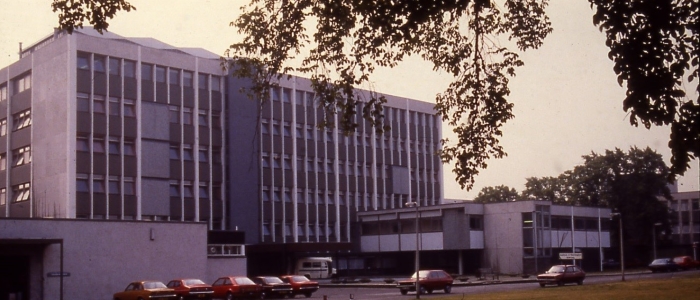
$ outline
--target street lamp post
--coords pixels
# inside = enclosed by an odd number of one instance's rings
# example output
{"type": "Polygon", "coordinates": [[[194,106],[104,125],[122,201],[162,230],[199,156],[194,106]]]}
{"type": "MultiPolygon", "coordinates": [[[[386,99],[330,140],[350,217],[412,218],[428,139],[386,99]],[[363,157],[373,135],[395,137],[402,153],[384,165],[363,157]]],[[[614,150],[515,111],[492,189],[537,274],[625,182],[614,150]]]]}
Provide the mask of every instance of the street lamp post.
{"type": "Polygon", "coordinates": [[[654,223],[653,230],[653,259],[655,260],[657,257],[656,237],[656,227],[660,226],[663,224],[656,222],[658,223],[654,223]]]}
{"type": "Polygon", "coordinates": [[[416,299],[420,299],[420,287],[419,278],[420,280],[419,271],[419,253],[420,249],[419,238],[419,212],[418,210],[419,206],[417,202],[407,202],[406,205],[408,207],[415,207],[415,226],[416,240],[415,263],[415,272],[416,280],[415,284],[416,292],[416,299]]]}
{"type": "Polygon", "coordinates": [[[619,225],[620,254],[621,276],[621,281],[625,281],[625,268],[624,253],[623,232],[622,221],[622,217],[621,213],[611,213],[610,215],[611,217],[616,216],[618,217],[619,225]]]}

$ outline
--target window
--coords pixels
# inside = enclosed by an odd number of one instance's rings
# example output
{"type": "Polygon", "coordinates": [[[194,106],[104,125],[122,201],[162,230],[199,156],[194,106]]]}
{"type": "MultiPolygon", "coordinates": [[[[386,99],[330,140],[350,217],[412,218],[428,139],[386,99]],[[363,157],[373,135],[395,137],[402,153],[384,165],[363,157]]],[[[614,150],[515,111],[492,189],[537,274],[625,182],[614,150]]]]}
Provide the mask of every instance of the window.
{"type": "Polygon", "coordinates": [[[109,115],[116,116],[120,116],[121,114],[121,109],[119,101],[119,98],[114,97],[110,97],[109,100],[109,115]]]}
{"type": "Polygon", "coordinates": [[[22,92],[31,88],[31,74],[27,74],[21,76],[14,81],[14,89],[13,94],[17,94],[22,92]]]}
{"type": "Polygon", "coordinates": [[[118,138],[114,137],[110,137],[109,143],[108,146],[108,150],[110,155],[119,155],[120,153],[120,143],[118,138]]]}
{"type": "Polygon", "coordinates": [[[13,150],[13,166],[19,166],[31,163],[31,154],[30,146],[25,147],[13,150]]]}
{"type": "Polygon", "coordinates": [[[90,150],[89,142],[89,138],[86,136],[77,136],[76,139],[76,151],[89,152],[90,150]]]}
{"type": "Polygon", "coordinates": [[[105,68],[105,58],[101,56],[95,55],[94,57],[93,64],[93,68],[95,72],[98,72],[103,73],[106,71],[105,68]]]}
{"type": "Polygon", "coordinates": [[[173,160],[179,160],[180,158],[180,154],[179,147],[176,145],[171,145],[170,148],[170,159],[173,160]]]}
{"type": "Polygon", "coordinates": [[[179,85],[180,83],[180,70],[174,69],[170,69],[169,72],[169,83],[172,85],[179,85]]]}
{"type": "Polygon", "coordinates": [[[193,188],[191,182],[187,182],[184,184],[183,191],[183,196],[186,198],[192,198],[194,197],[193,188]]]}
{"type": "Polygon", "coordinates": [[[76,192],[83,192],[87,193],[90,192],[88,176],[87,174],[77,174],[76,177],[76,192]]]}
{"type": "Polygon", "coordinates": [[[208,189],[205,183],[200,183],[199,192],[199,198],[202,199],[208,199],[209,197],[208,193],[208,189]]]}
{"type": "Polygon", "coordinates": [[[16,131],[20,129],[25,128],[31,125],[31,110],[26,110],[24,111],[13,115],[13,131],[16,131]]]}
{"type": "Polygon", "coordinates": [[[123,191],[125,195],[134,195],[135,193],[135,187],[134,178],[132,177],[124,177],[123,187],[123,191]]]}
{"type": "Polygon", "coordinates": [[[119,180],[117,177],[111,176],[110,175],[108,187],[109,194],[116,195],[120,194],[120,185],[119,180]]]}
{"type": "Polygon", "coordinates": [[[116,58],[109,58],[109,74],[119,76],[121,72],[120,63],[120,59],[116,58]]]}
{"type": "Polygon", "coordinates": [[[483,230],[483,217],[480,216],[470,215],[469,219],[470,221],[470,230],[483,230]]]}
{"type": "Polygon", "coordinates": [[[135,145],[133,140],[126,140],[124,141],[123,154],[126,156],[135,156],[135,145]]]}
{"type": "Polygon", "coordinates": [[[29,200],[30,196],[30,183],[25,183],[13,186],[13,202],[18,202],[25,201],[29,200]]]}
{"type": "Polygon", "coordinates": [[[212,127],[217,128],[221,128],[221,117],[220,112],[212,111],[212,119],[211,121],[212,127]]]}
{"type": "Polygon", "coordinates": [[[170,116],[170,123],[180,123],[179,119],[180,119],[179,107],[175,106],[169,106],[170,116]]]}
{"type": "Polygon", "coordinates": [[[0,136],[6,136],[7,134],[7,119],[4,119],[0,120],[0,136]]]}
{"type": "Polygon", "coordinates": [[[130,99],[124,99],[124,111],[123,113],[125,117],[136,117],[135,101],[130,99]]]}
{"type": "Polygon", "coordinates": [[[193,121],[192,111],[191,108],[183,108],[183,124],[186,124],[191,125],[193,121]]]}
{"type": "Polygon", "coordinates": [[[219,150],[212,150],[212,162],[215,164],[221,164],[222,162],[221,155],[221,151],[219,150]]]}
{"type": "Polygon", "coordinates": [[[84,93],[78,93],[77,96],[76,101],[77,107],[77,111],[82,112],[90,112],[90,102],[89,95],[84,93]]]}
{"type": "Polygon", "coordinates": [[[90,70],[90,54],[86,53],[78,53],[77,60],[77,69],[82,70],[90,70]]]}
{"type": "Polygon", "coordinates": [[[165,67],[158,66],[157,65],[155,69],[156,75],[156,82],[165,83],[166,81],[166,71],[165,67]]]}
{"type": "Polygon", "coordinates": [[[178,182],[172,181],[170,183],[170,190],[169,188],[170,193],[170,197],[175,197],[179,198],[180,196],[180,188],[178,182]]]}
{"type": "Polygon", "coordinates": [[[6,170],[7,164],[7,158],[5,153],[1,153],[3,154],[0,154],[0,170],[6,170]]]}
{"type": "Polygon", "coordinates": [[[199,162],[208,162],[208,154],[207,150],[199,150],[199,162]]]}
{"type": "Polygon", "coordinates": [[[7,86],[0,86],[0,102],[6,101],[7,99],[7,86]]]}
{"type": "Polygon", "coordinates": [[[153,66],[148,64],[142,64],[141,67],[141,79],[143,80],[152,81],[153,79],[153,66]]]}
{"type": "Polygon", "coordinates": [[[193,154],[191,146],[187,145],[185,145],[183,149],[182,154],[183,160],[188,161],[192,161],[193,159],[193,154]]]}
{"type": "Polygon", "coordinates": [[[6,190],[5,188],[1,188],[0,191],[0,205],[5,205],[6,203],[7,197],[6,190]]]}
{"type": "Polygon", "coordinates": [[[190,87],[190,89],[193,85],[193,73],[188,71],[183,71],[183,85],[186,87],[190,87]]]}
{"type": "Polygon", "coordinates": [[[95,137],[92,144],[93,146],[93,152],[98,153],[105,153],[105,151],[104,138],[95,137]]]}
{"type": "Polygon", "coordinates": [[[207,89],[208,87],[208,75],[206,74],[198,74],[198,84],[199,84],[198,88],[201,89],[207,89]]]}
{"type": "Polygon", "coordinates": [[[104,178],[101,176],[95,176],[95,178],[93,180],[93,193],[104,193],[105,191],[105,185],[104,178]]]}
{"type": "Polygon", "coordinates": [[[93,98],[93,110],[95,113],[99,113],[104,114],[106,110],[105,107],[105,100],[103,96],[95,95],[93,98]]]}
{"type": "Polygon", "coordinates": [[[212,83],[211,89],[214,91],[220,91],[221,89],[220,85],[221,79],[219,76],[212,76],[211,79],[211,85],[212,83]]]}
{"type": "Polygon", "coordinates": [[[202,110],[200,109],[198,114],[198,118],[199,126],[208,126],[208,117],[207,112],[206,110],[202,110]]]}
{"type": "Polygon", "coordinates": [[[135,63],[136,62],[132,61],[125,60],[123,64],[124,70],[124,77],[131,78],[135,78],[135,74],[136,72],[135,63]]]}

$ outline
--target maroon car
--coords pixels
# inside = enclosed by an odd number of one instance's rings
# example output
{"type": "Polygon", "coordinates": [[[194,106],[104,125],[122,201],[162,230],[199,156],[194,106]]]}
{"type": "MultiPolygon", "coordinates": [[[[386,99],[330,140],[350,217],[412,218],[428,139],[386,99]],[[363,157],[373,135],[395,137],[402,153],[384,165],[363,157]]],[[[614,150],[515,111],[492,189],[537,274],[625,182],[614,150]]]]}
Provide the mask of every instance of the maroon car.
{"type": "Polygon", "coordinates": [[[224,277],[221,277],[215,281],[212,285],[214,291],[213,298],[230,300],[236,298],[261,299],[263,298],[262,287],[256,284],[249,278],[242,276],[228,276],[224,277]]]}
{"type": "Polygon", "coordinates": [[[419,281],[419,294],[431,293],[435,290],[444,290],[445,293],[450,293],[453,283],[453,279],[449,274],[442,270],[420,270],[417,277],[415,272],[409,280],[398,281],[397,285],[402,295],[406,295],[410,291],[416,291],[416,277],[419,281]]]}
{"type": "Polygon", "coordinates": [[[696,260],[689,256],[680,256],[673,258],[673,262],[681,269],[683,270],[696,269],[700,268],[700,262],[696,260]]]}
{"type": "Polygon", "coordinates": [[[212,299],[213,289],[210,285],[205,283],[201,280],[197,279],[176,279],[168,282],[167,287],[173,289],[177,295],[176,299],[180,300],[189,299],[212,299]]]}
{"type": "Polygon", "coordinates": [[[548,284],[555,284],[561,286],[567,283],[575,283],[579,285],[583,284],[585,277],[585,273],[582,269],[577,266],[573,265],[554,265],[547,271],[543,274],[539,274],[537,277],[537,280],[540,286],[543,287],[548,284]]]}
{"type": "Polygon", "coordinates": [[[254,282],[262,287],[264,298],[282,298],[292,295],[292,286],[288,283],[283,282],[280,278],[272,276],[259,276],[251,278],[254,282]]]}
{"type": "Polygon", "coordinates": [[[280,277],[284,282],[289,283],[292,287],[292,297],[301,294],[308,298],[312,296],[312,294],[318,290],[319,286],[318,282],[309,280],[307,277],[300,275],[285,275],[280,277]]]}

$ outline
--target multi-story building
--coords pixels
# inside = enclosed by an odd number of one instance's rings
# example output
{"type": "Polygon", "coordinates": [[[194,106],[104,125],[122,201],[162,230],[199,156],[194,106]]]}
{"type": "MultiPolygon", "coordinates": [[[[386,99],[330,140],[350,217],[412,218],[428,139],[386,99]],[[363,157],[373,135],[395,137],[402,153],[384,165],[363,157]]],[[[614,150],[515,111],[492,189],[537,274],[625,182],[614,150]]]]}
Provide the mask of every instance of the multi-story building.
{"type": "Polygon", "coordinates": [[[697,256],[697,248],[700,241],[700,191],[677,192],[674,188],[671,193],[672,198],[670,201],[660,197],[660,201],[666,202],[671,215],[670,222],[671,230],[670,235],[660,231],[658,235],[660,240],[669,240],[673,250],[673,255],[693,255],[693,247],[697,256]]]}

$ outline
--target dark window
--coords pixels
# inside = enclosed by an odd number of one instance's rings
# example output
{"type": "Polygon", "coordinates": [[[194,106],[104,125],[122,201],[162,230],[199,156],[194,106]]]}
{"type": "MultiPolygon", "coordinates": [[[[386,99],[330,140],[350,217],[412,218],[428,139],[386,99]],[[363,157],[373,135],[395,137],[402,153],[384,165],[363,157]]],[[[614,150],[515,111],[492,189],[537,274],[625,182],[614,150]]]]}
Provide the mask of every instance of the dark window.
{"type": "Polygon", "coordinates": [[[120,64],[120,60],[116,58],[109,58],[109,74],[114,75],[120,75],[121,71],[120,64]]]}
{"type": "Polygon", "coordinates": [[[192,87],[193,85],[193,73],[188,71],[183,71],[183,85],[186,87],[192,87]]]}
{"type": "Polygon", "coordinates": [[[96,55],[94,56],[93,67],[95,72],[98,72],[103,73],[106,71],[105,68],[105,57],[104,57],[96,55]]]}
{"type": "Polygon", "coordinates": [[[125,60],[123,66],[124,64],[124,77],[131,78],[135,78],[135,62],[131,61],[125,60]]]}
{"type": "Polygon", "coordinates": [[[143,80],[152,81],[153,71],[153,66],[148,64],[142,64],[141,67],[141,79],[143,80]]]}
{"type": "Polygon", "coordinates": [[[470,225],[470,229],[473,230],[483,230],[483,218],[480,216],[469,215],[470,225]]]}
{"type": "Polygon", "coordinates": [[[207,74],[198,74],[198,84],[199,84],[198,88],[201,89],[207,89],[208,87],[208,78],[207,74]]]}
{"type": "Polygon", "coordinates": [[[90,55],[86,53],[78,53],[77,60],[77,69],[84,70],[90,70],[90,55]]]}
{"type": "Polygon", "coordinates": [[[162,82],[162,83],[166,82],[166,72],[165,67],[157,66],[156,67],[156,81],[158,82],[162,82]]]}
{"type": "Polygon", "coordinates": [[[179,77],[180,71],[176,69],[170,69],[169,72],[169,83],[172,85],[179,85],[180,83],[180,75],[179,77]]]}

